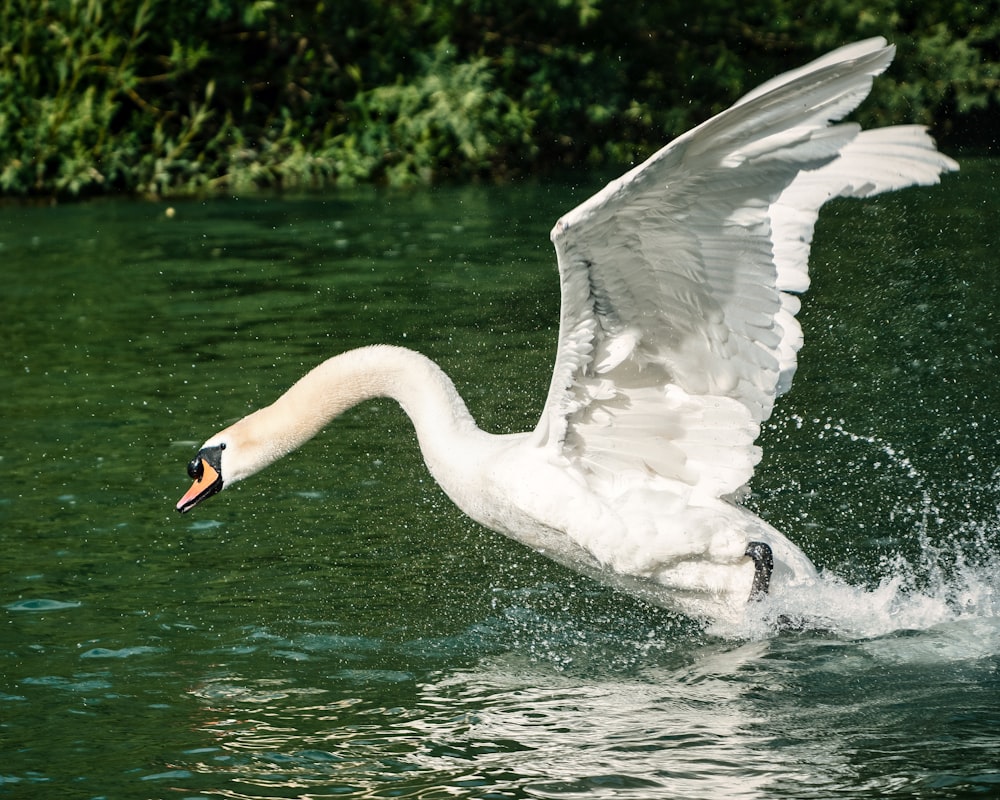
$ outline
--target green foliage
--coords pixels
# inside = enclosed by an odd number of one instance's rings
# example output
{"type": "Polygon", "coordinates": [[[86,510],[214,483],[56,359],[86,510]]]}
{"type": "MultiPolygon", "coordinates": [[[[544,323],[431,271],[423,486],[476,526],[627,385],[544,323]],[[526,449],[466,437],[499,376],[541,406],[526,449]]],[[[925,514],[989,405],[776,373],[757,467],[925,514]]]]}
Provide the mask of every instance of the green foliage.
{"type": "Polygon", "coordinates": [[[469,173],[488,172],[496,164],[504,142],[530,143],[531,117],[499,89],[495,88],[487,59],[482,56],[459,64],[455,59],[455,49],[448,40],[441,40],[429,55],[419,57],[420,67],[416,76],[406,81],[399,79],[393,84],[360,92],[352,105],[358,111],[361,151],[371,159],[381,159],[386,177],[393,184],[428,182],[444,170],[469,173]]]}
{"type": "Polygon", "coordinates": [[[1000,3],[885,0],[717,0],[697,6],[630,0],[610,4],[599,0],[188,0],[4,0],[0,10],[0,193],[68,196],[119,189],[155,195],[265,186],[317,186],[375,180],[401,184],[535,172],[583,159],[599,164],[629,164],[726,105],[760,81],[848,41],[879,34],[895,42],[901,54],[861,114],[866,123],[913,121],[937,125],[936,132],[960,136],[973,121],[995,118],[1000,102],[1000,3]]]}
{"type": "MultiPolygon", "coordinates": [[[[145,49],[153,10],[153,0],[61,0],[6,0],[0,20],[0,188],[7,193],[40,193],[73,194],[103,186],[132,188],[137,165],[154,155],[150,150],[158,139],[172,138],[194,147],[207,111],[192,104],[192,114],[172,121],[170,137],[164,137],[164,124],[169,114],[143,98],[145,82],[177,80],[196,64],[202,54],[178,46],[161,62],[166,71],[158,76],[142,76],[149,62],[145,49]]],[[[185,155],[174,145],[155,156],[172,162],[185,155]]]]}

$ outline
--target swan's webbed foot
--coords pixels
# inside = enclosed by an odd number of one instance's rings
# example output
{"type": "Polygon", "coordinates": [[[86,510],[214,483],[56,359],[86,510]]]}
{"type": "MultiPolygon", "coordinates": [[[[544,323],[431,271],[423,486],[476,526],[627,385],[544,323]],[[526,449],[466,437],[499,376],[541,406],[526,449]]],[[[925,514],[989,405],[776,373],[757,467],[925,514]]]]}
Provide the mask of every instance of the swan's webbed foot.
{"type": "Polygon", "coordinates": [[[774,564],[772,549],[766,542],[750,542],[744,554],[753,560],[755,567],[755,574],[748,602],[759,602],[767,595],[774,564]]]}

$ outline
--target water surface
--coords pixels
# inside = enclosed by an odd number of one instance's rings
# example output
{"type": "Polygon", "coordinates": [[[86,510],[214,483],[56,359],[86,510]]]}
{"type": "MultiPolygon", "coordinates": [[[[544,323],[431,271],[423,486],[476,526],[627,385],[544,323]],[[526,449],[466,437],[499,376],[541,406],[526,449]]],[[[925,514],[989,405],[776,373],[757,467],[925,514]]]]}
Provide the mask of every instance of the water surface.
{"type": "Polygon", "coordinates": [[[1000,793],[1000,610],[997,547],[1000,542],[1000,367],[995,160],[969,160],[939,188],[908,191],[866,203],[837,202],[822,218],[813,257],[813,286],[801,315],[807,338],[795,384],[766,428],[751,507],[792,536],[828,573],[823,589],[807,600],[822,624],[800,631],[714,631],[595,584],[465,520],[428,478],[406,417],[391,402],[372,402],[349,413],[302,450],[181,518],[172,507],[188,483],[183,467],[208,434],[273,398],[328,354],[377,341],[409,345],[435,358],[451,374],[483,428],[505,432],[533,427],[545,395],[556,335],[558,292],[548,230],[555,218],[599,187],[562,184],[459,188],[413,193],[360,190],[321,197],[236,199],[163,205],[123,202],[3,210],[0,238],[3,301],[0,428],[0,797],[454,798],[987,797],[1000,793]]]}

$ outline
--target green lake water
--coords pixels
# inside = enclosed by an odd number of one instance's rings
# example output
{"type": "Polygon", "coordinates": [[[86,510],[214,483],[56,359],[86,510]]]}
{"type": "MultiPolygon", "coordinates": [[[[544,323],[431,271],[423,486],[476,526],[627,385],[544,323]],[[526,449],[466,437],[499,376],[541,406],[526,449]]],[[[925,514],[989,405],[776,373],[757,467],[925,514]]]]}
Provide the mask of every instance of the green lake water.
{"type": "Polygon", "coordinates": [[[311,366],[339,351],[376,341],[408,345],[434,358],[451,374],[483,428],[498,432],[533,428],[546,392],[557,332],[558,284],[548,231],[557,217],[600,187],[598,181],[218,200],[167,205],[128,201],[0,210],[0,797],[117,798],[904,798],[996,797],[1000,792],[1000,242],[997,160],[969,159],[939,187],[831,206],[821,220],[812,262],[813,285],[800,316],[807,338],[795,384],[767,427],[750,505],[800,544],[827,575],[815,598],[817,629],[725,635],[598,585],[464,519],[429,479],[405,415],[388,400],[361,405],[297,453],[181,517],[173,505],[189,484],[184,468],[202,441],[225,424],[274,399],[311,366]]]}

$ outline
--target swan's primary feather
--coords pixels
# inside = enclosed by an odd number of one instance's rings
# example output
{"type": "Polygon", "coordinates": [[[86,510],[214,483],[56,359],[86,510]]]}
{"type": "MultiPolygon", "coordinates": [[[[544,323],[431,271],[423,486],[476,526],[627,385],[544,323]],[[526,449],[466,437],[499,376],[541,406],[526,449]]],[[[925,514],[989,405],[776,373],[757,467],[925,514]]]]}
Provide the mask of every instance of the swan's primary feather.
{"type": "Polygon", "coordinates": [[[641,479],[647,487],[668,489],[697,503],[736,492],[749,480],[760,455],[754,442],[778,395],[789,387],[802,341],[796,294],[808,288],[807,258],[814,224],[821,205],[836,196],[865,196],[913,184],[928,184],[958,165],[938,152],[922,128],[908,126],[861,132],[857,124],[832,124],[854,109],[869,92],[873,78],[889,65],[894,49],[879,38],[850,45],[762,85],[722,113],[685,134],[559,220],[552,233],[560,268],[562,301],[558,352],[552,382],[535,440],[579,467],[593,490],[610,497],[641,479]]]}

